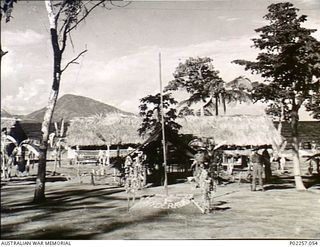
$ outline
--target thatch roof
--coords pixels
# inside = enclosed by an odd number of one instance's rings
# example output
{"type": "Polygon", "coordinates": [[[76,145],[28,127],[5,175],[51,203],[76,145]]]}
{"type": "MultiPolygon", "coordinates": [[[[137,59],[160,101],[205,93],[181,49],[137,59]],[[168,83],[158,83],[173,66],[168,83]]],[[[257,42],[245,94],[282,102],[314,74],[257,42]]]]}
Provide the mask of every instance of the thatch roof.
{"type": "Polygon", "coordinates": [[[1,129],[6,128],[7,130],[8,132],[12,126],[13,128],[13,126],[16,122],[16,119],[14,118],[1,117],[1,129]]]}
{"type": "Polygon", "coordinates": [[[178,119],[178,123],[182,126],[180,133],[185,134],[191,134],[200,138],[213,138],[216,144],[221,144],[225,146],[256,146],[271,145],[275,147],[279,146],[282,142],[282,138],[274,126],[271,120],[266,116],[240,115],[234,116],[206,116],[202,117],[190,116],[178,119]]]}
{"type": "Polygon", "coordinates": [[[130,115],[131,116],[116,113],[103,116],[95,116],[88,118],[76,118],[71,121],[67,131],[67,141],[68,145],[75,146],[77,145],[82,146],[94,146],[120,144],[118,143],[127,144],[135,144],[142,143],[144,140],[139,136],[137,131],[141,123],[141,119],[138,117],[130,115]]]}

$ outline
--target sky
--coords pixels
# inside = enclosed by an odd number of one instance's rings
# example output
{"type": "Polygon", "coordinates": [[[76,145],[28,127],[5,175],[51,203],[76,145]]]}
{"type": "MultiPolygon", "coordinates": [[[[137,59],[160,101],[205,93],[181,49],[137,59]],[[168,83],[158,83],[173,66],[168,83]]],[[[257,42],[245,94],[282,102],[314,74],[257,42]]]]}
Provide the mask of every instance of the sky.
{"type": "MultiPolygon", "coordinates": [[[[162,62],[162,79],[164,86],[173,78],[172,74],[180,62],[184,62],[187,58],[208,56],[212,58],[215,69],[219,70],[223,80],[227,82],[239,76],[245,76],[252,80],[261,80],[261,78],[252,75],[240,66],[230,62],[236,59],[254,60],[259,50],[253,49],[251,39],[258,36],[253,30],[267,24],[262,17],[267,13],[267,6],[276,1],[269,0],[222,0],[200,1],[140,1],[136,0],[126,7],[109,9],[97,8],[72,34],[73,47],[69,42],[63,58],[64,65],[87,47],[88,52],[78,60],[79,64],[69,66],[62,76],[59,96],[70,93],[89,97],[133,113],[138,113],[139,98],[159,92],[159,73],[158,56],[161,51],[162,62]]],[[[2,49],[9,52],[2,58],[1,75],[1,107],[12,114],[26,114],[45,106],[47,102],[52,82],[52,51],[49,32],[49,25],[44,1],[20,1],[14,6],[13,17],[9,23],[1,23],[1,37],[2,49]]],[[[293,5],[300,9],[300,14],[306,14],[309,18],[304,27],[320,29],[320,0],[292,0],[293,5]]],[[[263,114],[264,105],[260,104],[248,105],[247,104],[229,106],[228,114],[263,114]]],[[[307,112],[301,111],[301,120],[311,120],[307,112]]],[[[313,35],[320,41],[320,30],[313,35]]]]}

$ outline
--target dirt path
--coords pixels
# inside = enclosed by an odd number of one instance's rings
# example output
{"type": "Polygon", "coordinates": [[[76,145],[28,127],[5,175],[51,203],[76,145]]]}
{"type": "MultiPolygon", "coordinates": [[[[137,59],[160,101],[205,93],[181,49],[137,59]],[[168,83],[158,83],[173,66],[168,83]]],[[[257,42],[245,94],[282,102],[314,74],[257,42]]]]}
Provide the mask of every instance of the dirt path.
{"type": "MultiPolygon", "coordinates": [[[[293,187],[292,181],[286,181],[280,184],[269,185],[266,192],[250,192],[248,184],[240,184],[234,183],[223,186],[219,186],[215,196],[215,211],[211,214],[203,215],[191,204],[179,209],[162,210],[149,207],[141,210],[138,199],[135,206],[128,212],[126,194],[121,188],[110,185],[100,185],[94,186],[87,183],[79,184],[78,180],[74,179],[66,182],[48,182],[46,189],[47,203],[40,205],[31,204],[34,187],[33,181],[8,182],[1,189],[1,239],[148,239],[226,239],[243,238],[247,239],[256,238],[297,238],[318,239],[320,235],[320,207],[320,188],[319,183],[314,185],[306,192],[297,192],[293,187]]],[[[189,193],[199,197],[199,191],[190,184],[186,183],[169,185],[169,194],[189,193]]],[[[139,195],[163,194],[163,188],[155,187],[142,190],[139,195]]]]}

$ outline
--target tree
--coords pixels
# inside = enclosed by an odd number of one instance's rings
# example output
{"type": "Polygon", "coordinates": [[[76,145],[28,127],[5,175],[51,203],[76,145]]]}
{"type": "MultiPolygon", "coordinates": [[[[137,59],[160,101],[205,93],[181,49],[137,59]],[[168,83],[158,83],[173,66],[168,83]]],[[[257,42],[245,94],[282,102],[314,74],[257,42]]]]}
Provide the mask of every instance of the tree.
{"type": "Polygon", "coordinates": [[[310,112],[314,119],[319,119],[320,121],[320,92],[318,91],[317,93],[313,95],[306,104],[306,110],[310,112]]]}
{"type": "Polygon", "coordinates": [[[220,99],[223,101],[223,105],[225,105],[224,98],[221,99],[221,97],[223,90],[224,81],[219,77],[219,71],[215,70],[212,64],[212,59],[208,57],[200,58],[201,57],[195,58],[189,57],[184,63],[180,63],[173,74],[174,80],[169,82],[168,86],[166,86],[164,91],[175,91],[181,89],[185,91],[190,94],[189,98],[183,102],[189,106],[194,103],[203,102],[205,107],[210,107],[215,106],[215,111],[216,115],[220,114],[218,106],[220,99]]]}
{"type": "MultiPolygon", "coordinates": [[[[246,101],[250,98],[246,90],[238,86],[238,81],[247,79],[239,77],[230,82],[228,86],[219,75],[219,71],[214,69],[211,58],[207,57],[199,58],[201,57],[195,58],[189,57],[184,63],[180,63],[173,74],[174,80],[169,82],[168,86],[166,86],[164,91],[171,91],[184,90],[190,95],[189,98],[181,102],[180,105],[187,105],[189,108],[193,103],[203,102],[203,109],[207,115],[219,115],[219,104],[223,104],[224,113],[226,113],[226,104],[232,102],[239,102],[246,101]]],[[[191,112],[186,110],[186,106],[182,108],[183,114],[186,113],[191,114],[191,112]]]]}
{"type": "MultiPolygon", "coordinates": [[[[141,103],[139,107],[140,111],[139,115],[143,118],[141,126],[138,130],[139,134],[142,136],[147,134],[151,134],[158,126],[161,126],[161,122],[160,93],[154,95],[149,95],[139,100],[141,103]]],[[[173,132],[177,132],[182,127],[174,121],[177,118],[176,109],[172,107],[178,102],[170,96],[172,95],[168,93],[163,95],[163,108],[165,112],[164,118],[164,122],[165,126],[170,128],[173,132]]]]}
{"type": "Polygon", "coordinates": [[[1,133],[1,167],[3,174],[3,178],[9,178],[11,175],[11,170],[13,166],[17,164],[19,171],[24,172],[25,170],[29,171],[30,161],[30,153],[36,156],[40,155],[38,154],[37,148],[32,142],[32,141],[28,139],[22,140],[19,138],[15,138],[9,134],[8,135],[6,130],[1,133]],[[27,160],[25,160],[25,154],[27,150],[29,152],[27,160]]]}
{"type": "Polygon", "coordinates": [[[268,85],[261,83],[256,82],[254,83],[253,84],[253,90],[251,91],[251,95],[253,102],[262,101],[269,104],[268,105],[265,112],[269,115],[270,115],[275,118],[278,118],[279,123],[278,127],[278,131],[281,135],[282,126],[282,122],[284,121],[288,121],[290,118],[290,111],[288,104],[290,103],[287,99],[287,92],[283,91],[279,91],[278,88],[273,85],[268,85]],[[264,97],[268,95],[267,99],[264,97]]]}
{"type": "Polygon", "coordinates": [[[87,51],[86,49],[81,52],[73,59],[63,66],[62,65],[62,59],[68,40],[71,39],[71,33],[79,24],[83,22],[92,11],[99,6],[105,6],[105,3],[108,2],[113,5],[112,1],[108,0],[91,1],[71,0],[59,0],[61,1],[46,0],[45,5],[48,15],[50,30],[51,43],[53,51],[53,82],[42,125],[42,138],[40,148],[40,153],[38,171],[34,196],[34,202],[40,202],[45,200],[45,187],[46,165],[46,160],[48,144],[49,128],[54,110],[57,101],[60,85],[62,75],[71,64],[76,64],[77,59],[87,51]]]}
{"type": "Polygon", "coordinates": [[[279,102],[273,102],[268,105],[265,111],[266,113],[267,114],[273,116],[274,118],[278,118],[278,131],[281,136],[282,126],[282,122],[284,121],[288,121],[290,118],[288,105],[282,102],[278,103],[279,102]]]}
{"type": "Polygon", "coordinates": [[[178,131],[182,126],[175,122],[176,117],[177,119],[176,109],[172,107],[178,102],[168,93],[163,95],[159,93],[155,95],[149,95],[141,99],[140,98],[141,103],[139,107],[141,112],[139,114],[143,119],[141,126],[138,131],[141,136],[150,135],[150,137],[153,133],[156,137],[157,133],[162,133],[157,137],[162,137],[160,142],[160,138],[155,140],[154,145],[151,149],[145,149],[145,152],[148,158],[148,162],[152,162],[151,165],[156,163],[160,165],[160,160],[163,160],[163,164],[160,169],[160,175],[161,178],[163,174],[163,181],[166,193],[168,196],[167,181],[167,175],[166,166],[167,162],[166,157],[167,153],[167,144],[165,140],[167,140],[169,136],[178,136],[178,131]],[[163,148],[159,148],[162,146],[163,144],[163,148]]]}
{"type": "Polygon", "coordinates": [[[5,16],[5,21],[8,22],[9,22],[12,17],[11,15],[13,8],[13,3],[15,3],[18,1],[16,0],[2,0],[1,3],[1,14],[0,12],[1,20],[3,15],[5,16]]]}
{"type": "MultiPolygon", "coordinates": [[[[13,7],[13,3],[15,3],[18,1],[16,0],[2,0],[1,3],[1,8],[0,17],[2,21],[2,17],[5,16],[5,21],[8,22],[9,22],[12,17],[11,15],[12,13],[13,7]]],[[[0,62],[2,58],[2,57],[8,53],[8,51],[4,51],[3,52],[2,47],[0,42],[0,62]]]]}
{"type": "Polygon", "coordinates": [[[296,188],[298,190],[306,190],[302,181],[299,157],[299,145],[298,132],[299,110],[303,103],[309,100],[313,97],[314,92],[318,92],[320,82],[319,78],[320,74],[320,43],[311,34],[317,30],[302,27],[302,25],[308,18],[304,15],[298,16],[298,9],[294,7],[290,2],[271,4],[268,8],[268,13],[264,17],[270,24],[254,30],[259,34],[259,38],[253,39],[254,47],[261,50],[255,61],[238,60],[232,61],[238,64],[245,66],[245,69],[261,75],[266,83],[263,88],[260,98],[267,101],[278,101],[285,102],[289,108],[293,142],[293,151],[294,173],[296,188]],[[274,96],[269,92],[277,92],[274,96]]]}

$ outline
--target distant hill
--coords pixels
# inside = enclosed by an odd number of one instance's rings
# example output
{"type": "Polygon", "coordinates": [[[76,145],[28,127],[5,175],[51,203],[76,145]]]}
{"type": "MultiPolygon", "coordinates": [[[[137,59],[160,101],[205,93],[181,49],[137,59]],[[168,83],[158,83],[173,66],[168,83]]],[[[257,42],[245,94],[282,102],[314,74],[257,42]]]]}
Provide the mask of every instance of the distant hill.
{"type": "Polygon", "coordinates": [[[9,118],[13,117],[13,115],[6,111],[7,110],[1,109],[1,117],[5,117],[9,118]]]}
{"type": "MultiPolygon", "coordinates": [[[[98,114],[119,113],[128,114],[126,115],[131,115],[132,113],[125,112],[117,108],[101,102],[92,99],[87,97],[74,95],[70,94],[66,94],[59,98],[57,102],[53,116],[53,121],[59,121],[63,118],[66,121],[68,121],[75,117],[87,117],[98,114]]],[[[46,108],[44,108],[33,112],[25,116],[24,120],[30,120],[36,122],[42,122],[46,108]]]]}

